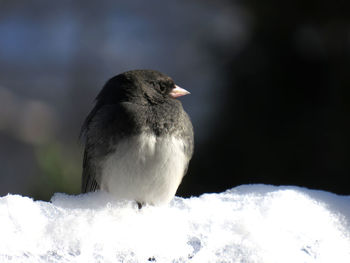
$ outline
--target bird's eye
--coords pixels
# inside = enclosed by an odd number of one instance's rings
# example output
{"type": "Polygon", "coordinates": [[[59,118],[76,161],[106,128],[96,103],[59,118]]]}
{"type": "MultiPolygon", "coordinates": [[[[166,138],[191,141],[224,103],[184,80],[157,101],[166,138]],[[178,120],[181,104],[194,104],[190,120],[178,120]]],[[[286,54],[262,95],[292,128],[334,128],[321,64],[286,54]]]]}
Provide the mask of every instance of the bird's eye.
{"type": "Polygon", "coordinates": [[[159,88],[161,92],[164,92],[166,88],[164,84],[160,83],[159,88]]]}

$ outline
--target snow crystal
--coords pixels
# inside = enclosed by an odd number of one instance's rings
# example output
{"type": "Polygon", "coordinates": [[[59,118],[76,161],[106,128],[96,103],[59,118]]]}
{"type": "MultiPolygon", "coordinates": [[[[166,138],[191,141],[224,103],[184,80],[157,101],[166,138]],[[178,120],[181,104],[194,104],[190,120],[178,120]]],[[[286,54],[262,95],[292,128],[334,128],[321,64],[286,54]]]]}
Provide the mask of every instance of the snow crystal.
{"type": "Polygon", "coordinates": [[[208,194],[187,199],[176,197],[169,205],[160,207],[147,206],[139,210],[136,203],[129,201],[116,201],[108,193],[98,192],[72,196],[61,194],[55,194],[50,202],[37,201],[17,195],[9,195],[0,198],[0,262],[227,262],[266,262],[270,263],[307,262],[350,262],[350,197],[295,187],[278,187],[263,185],[245,185],[217,194],[208,194]]]}

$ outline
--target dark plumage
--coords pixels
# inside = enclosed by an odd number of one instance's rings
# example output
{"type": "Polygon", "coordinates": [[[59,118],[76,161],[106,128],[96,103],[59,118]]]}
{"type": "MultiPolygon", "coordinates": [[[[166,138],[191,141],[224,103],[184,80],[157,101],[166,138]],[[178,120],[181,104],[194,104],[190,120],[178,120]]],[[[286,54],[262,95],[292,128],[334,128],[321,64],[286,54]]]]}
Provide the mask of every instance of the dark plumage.
{"type": "Polygon", "coordinates": [[[136,70],[123,73],[114,77],[107,82],[97,97],[95,106],[87,117],[82,128],[82,133],[85,138],[85,147],[83,167],[82,192],[87,192],[102,189],[110,192],[120,199],[131,199],[141,203],[157,204],[169,202],[173,197],[186,171],[193,152],[193,129],[189,118],[183,109],[180,101],[176,97],[187,95],[187,91],[178,87],[171,78],[159,72],[151,70],[136,70]]]}

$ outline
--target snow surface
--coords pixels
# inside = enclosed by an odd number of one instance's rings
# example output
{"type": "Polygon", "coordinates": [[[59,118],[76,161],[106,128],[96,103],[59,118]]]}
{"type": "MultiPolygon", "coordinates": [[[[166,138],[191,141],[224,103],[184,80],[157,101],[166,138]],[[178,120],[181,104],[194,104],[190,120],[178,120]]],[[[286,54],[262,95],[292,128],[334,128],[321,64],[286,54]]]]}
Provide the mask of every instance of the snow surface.
{"type": "Polygon", "coordinates": [[[206,194],[188,199],[176,198],[167,206],[159,207],[145,207],[139,210],[134,202],[118,202],[105,192],[100,192],[71,196],[63,194],[55,194],[50,202],[37,201],[17,195],[9,195],[0,198],[0,262],[243,262],[292,263],[307,262],[350,262],[350,196],[339,196],[327,192],[310,190],[296,187],[278,187],[263,185],[245,185],[217,194],[206,194]]]}

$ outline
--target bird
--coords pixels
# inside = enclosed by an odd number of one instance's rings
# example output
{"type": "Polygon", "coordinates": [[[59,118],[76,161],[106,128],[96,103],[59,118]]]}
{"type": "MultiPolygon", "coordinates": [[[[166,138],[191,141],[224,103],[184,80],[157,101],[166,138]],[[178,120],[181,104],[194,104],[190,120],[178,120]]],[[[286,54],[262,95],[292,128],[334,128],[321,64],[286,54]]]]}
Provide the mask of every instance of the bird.
{"type": "Polygon", "coordinates": [[[139,208],[145,205],[161,205],[169,203],[174,197],[183,177],[187,172],[194,148],[194,135],[192,123],[178,98],[191,93],[176,85],[172,78],[158,71],[145,69],[127,71],[117,75],[108,80],[96,97],[94,106],[82,125],[81,132],[85,145],[83,163],[82,183],[81,187],[82,193],[92,192],[100,190],[108,192],[119,200],[135,200],[139,208]]]}

